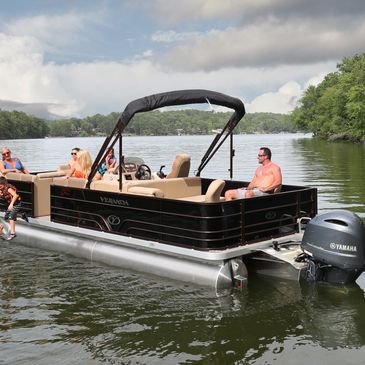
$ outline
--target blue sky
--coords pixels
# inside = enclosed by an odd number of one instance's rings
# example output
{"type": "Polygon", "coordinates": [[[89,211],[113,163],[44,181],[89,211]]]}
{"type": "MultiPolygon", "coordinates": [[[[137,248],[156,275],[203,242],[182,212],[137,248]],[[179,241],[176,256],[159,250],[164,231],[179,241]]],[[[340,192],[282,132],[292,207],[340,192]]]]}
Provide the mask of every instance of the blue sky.
{"type": "Polygon", "coordinates": [[[301,95],[308,85],[319,83],[327,73],[335,71],[337,63],[345,57],[364,52],[365,26],[365,2],[361,0],[229,0],[99,0],[62,0],[2,0],[0,11],[0,108],[24,110],[44,115],[57,115],[65,117],[82,117],[98,113],[103,114],[122,110],[129,101],[153,93],[178,89],[203,88],[215,90],[242,98],[249,112],[266,111],[288,113],[296,106],[301,95]]]}

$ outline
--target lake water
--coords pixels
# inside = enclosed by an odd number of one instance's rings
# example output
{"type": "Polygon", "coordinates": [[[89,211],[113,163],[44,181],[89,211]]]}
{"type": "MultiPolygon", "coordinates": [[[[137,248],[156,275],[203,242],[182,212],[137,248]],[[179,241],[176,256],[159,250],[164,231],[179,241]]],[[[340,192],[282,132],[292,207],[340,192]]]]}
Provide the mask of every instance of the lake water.
{"type": "MultiPolygon", "coordinates": [[[[312,285],[251,277],[247,288],[241,291],[233,290],[220,295],[210,290],[93,263],[65,255],[25,247],[15,241],[0,243],[0,364],[261,364],[299,365],[310,364],[365,364],[365,274],[361,275],[356,284],[343,287],[320,284],[312,285]]],[[[284,183],[313,186],[319,189],[319,210],[349,209],[365,219],[365,146],[342,143],[319,142],[303,134],[282,134],[278,135],[249,135],[235,136],[234,179],[250,180],[257,165],[257,154],[259,146],[269,146],[273,153],[273,161],[281,165],[284,183]]],[[[178,136],[172,137],[128,137],[124,139],[124,154],[141,156],[154,172],[162,165],[170,166],[176,153],[187,152],[192,156],[192,169],[196,169],[213,136],[178,136]]],[[[89,150],[94,158],[103,141],[102,138],[57,139],[0,141],[0,145],[8,145],[30,171],[50,170],[68,161],[71,148],[77,146],[89,150]]],[[[227,145],[213,159],[201,175],[207,177],[228,178],[229,155],[227,145]]]]}

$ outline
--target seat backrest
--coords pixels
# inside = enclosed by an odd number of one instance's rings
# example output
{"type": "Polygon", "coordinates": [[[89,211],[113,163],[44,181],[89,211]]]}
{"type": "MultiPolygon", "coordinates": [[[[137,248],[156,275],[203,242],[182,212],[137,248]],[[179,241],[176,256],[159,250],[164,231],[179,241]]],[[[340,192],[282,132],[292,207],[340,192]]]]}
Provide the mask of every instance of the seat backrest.
{"type": "Polygon", "coordinates": [[[167,174],[166,179],[173,178],[188,177],[190,168],[190,162],[191,158],[189,155],[185,154],[180,154],[176,156],[171,168],[171,171],[167,174]]]}
{"type": "Polygon", "coordinates": [[[152,188],[161,190],[163,193],[165,198],[171,198],[173,199],[196,195],[201,195],[201,177],[195,177],[177,178],[166,179],[146,180],[138,180],[124,181],[122,189],[122,192],[129,192],[130,187],[138,186],[152,188]]]}
{"type": "Polygon", "coordinates": [[[219,202],[220,200],[221,193],[225,185],[225,181],[223,180],[218,179],[211,182],[209,186],[205,195],[205,202],[219,202]]]}
{"type": "Polygon", "coordinates": [[[37,176],[33,174],[26,174],[19,172],[8,172],[5,176],[7,180],[27,181],[34,182],[37,178],[37,176]]]}
{"type": "Polygon", "coordinates": [[[71,177],[67,178],[63,177],[54,177],[52,183],[55,185],[70,187],[81,188],[85,188],[87,181],[87,179],[81,178],[71,177]]]}
{"type": "Polygon", "coordinates": [[[37,176],[39,179],[48,178],[58,177],[65,176],[67,172],[67,170],[58,170],[56,171],[52,171],[40,173],[37,173],[37,176]]]}

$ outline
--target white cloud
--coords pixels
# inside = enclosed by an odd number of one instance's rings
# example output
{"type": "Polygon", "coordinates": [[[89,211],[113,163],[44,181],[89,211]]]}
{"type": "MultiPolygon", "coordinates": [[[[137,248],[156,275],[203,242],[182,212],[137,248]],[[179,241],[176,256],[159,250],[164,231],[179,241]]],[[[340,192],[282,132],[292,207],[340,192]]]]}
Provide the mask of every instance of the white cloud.
{"type": "MultiPolygon", "coordinates": [[[[112,111],[122,111],[127,104],[134,99],[151,94],[170,90],[199,88],[215,90],[234,96],[242,98],[246,102],[250,99],[249,92],[252,88],[277,90],[282,84],[282,80],[301,78],[305,82],[314,74],[319,72],[315,66],[309,66],[300,68],[288,67],[262,70],[258,69],[237,69],[231,68],[208,73],[200,71],[191,73],[181,72],[170,73],[158,68],[151,62],[147,60],[141,60],[133,63],[99,62],[87,64],[74,64],[60,67],[54,66],[57,79],[62,80],[62,87],[68,95],[72,95],[79,105],[79,115],[88,115],[96,113],[108,113],[112,111]]],[[[269,111],[286,113],[293,109],[302,90],[296,82],[289,82],[283,86],[275,93],[266,93],[262,98],[258,97],[249,105],[257,111],[269,111]]],[[[317,65],[318,69],[323,69],[324,65],[317,65]]],[[[326,67],[331,68],[330,63],[326,67]]]]}
{"type": "Polygon", "coordinates": [[[281,87],[279,89],[277,92],[273,92],[265,93],[257,97],[250,103],[246,105],[246,109],[248,113],[261,112],[266,112],[281,113],[286,114],[292,111],[296,106],[299,99],[302,95],[303,91],[298,83],[293,81],[289,81],[281,87]]]}
{"type": "Polygon", "coordinates": [[[299,19],[290,19],[283,23],[277,23],[277,21],[265,21],[238,28],[228,28],[224,30],[213,30],[190,41],[169,50],[163,55],[156,57],[156,62],[161,63],[172,70],[212,70],[224,67],[257,67],[269,65],[298,64],[335,60],[339,60],[345,56],[360,53],[364,50],[363,40],[365,39],[365,22],[349,24],[344,18],[342,23],[347,24],[346,28],[340,27],[335,23],[324,26],[323,21],[306,21],[299,19]]]}
{"type": "Polygon", "coordinates": [[[365,4],[363,0],[319,0],[254,0],[187,0],[183,1],[171,0],[160,0],[153,3],[151,13],[164,25],[168,24],[170,31],[156,33],[156,39],[167,42],[178,42],[177,46],[163,49],[160,54],[155,53],[155,63],[161,63],[163,67],[181,71],[212,70],[230,67],[254,67],[293,64],[298,65],[329,61],[339,62],[342,58],[364,52],[365,26],[365,4]],[[176,24],[181,30],[193,26],[195,37],[186,39],[184,31],[180,33],[171,28],[176,24]],[[181,29],[181,24],[186,25],[181,29]]]}
{"type": "Polygon", "coordinates": [[[304,86],[304,89],[306,89],[310,86],[316,86],[322,82],[327,74],[326,72],[322,72],[312,77],[308,80],[307,81],[304,86]]]}
{"type": "Polygon", "coordinates": [[[179,33],[171,30],[167,31],[161,31],[161,30],[152,34],[151,38],[153,42],[169,43],[176,42],[186,41],[192,39],[193,39],[201,35],[201,33],[197,32],[181,32],[179,33]]]}
{"type": "Polygon", "coordinates": [[[282,20],[291,17],[299,17],[303,18],[307,17],[323,19],[328,17],[348,15],[362,17],[365,12],[365,8],[363,0],[349,0],[345,1],[341,0],[276,0],[275,1],[269,0],[204,0],[157,0],[152,6],[151,10],[154,15],[161,23],[170,25],[175,23],[192,21],[196,22],[197,20],[204,21],[215,19],[228,19],[232,21],[238,20],[242,23],[248,24],[254,22],[259,18],[264,18],[268,19],[273,18],[282,20]]]}
{"type": "MultiPolygon", "coordinates": [[[[0,90],[0,99],[26,103],[47,103],[49,112],[65,116],[84,116],[99,113],[105,114],[115,111],[120,111],[132,100],[146,95],[170,90],[200,88],[215,90],[241,98],[246,102],[253,98],[253,94],[261,94],[268,90],[276,90],[283,84],[283,80],[300,80],[304,83],[322,70],[329,72],[335,69],[335,63],[309,65],[300,67],[288,66],[261,69],[255,68],[226,68],[210,72],[199,71],[191,72],[168,72],[147,59],[122,62],[109,62],[77,63],[62,65],[44,62],[42,46],[32,38],[8,36],[0,33],[0,82],[3,87],[0,90]]],[[[251,102],[250,109],[259,111],[268,110],[280,112],[287,112],[297,92],[294,84],[289,83],[277,93],[267,93],[251,102]]]]}
{"type": "Polygon", "coordinates": [[[321,83],[330,70],[327,72],[321,72],[309,78],[301,85],[295,81],[289,81],[280,87],[277,91],[264,93],[253,99],[252,102],[246,104],[246,109],[248,113],[261,112],[269,112],[287,114],[293,111],[295,107],[297,107],[299,101],[304,94],[305,90],[310,86],[316,86],[321,83]]]}
{"type": "MultiPolygon", "coordinates": [[[[94,22],[102,22],[103,17],[94,14],[70,12],[57,15],[40,15],[29,18],[10,19],[1,25],[4,32],[0,34],[0,99],[26,103],[45,103],[49,112],[67,116],[83,116],[122,110],[131,100],[153,93],[177,89],[204,88],[218,91],[244,99],[249,111],[289,112],[308,85],[318,84],[328,72],[333,72],[337,63],[344,57],[364,50],[365,24],[361,2],[354,0],[345,3],[333,0],[334,8],[325,9],[320,1],[308,0],[312,7],[307,9],[300,0],[255,0],[187,0],[183,1],[161,0],[145,5],[155,9],[161,19],[169,20],[169,30],[156,30],[148,23],[152,36],[124,33],[124,39],[132,53],[121,60],[123,53],[117,53],[119,61],[76,62],[61,65],[46,61],[50,59],[49,52],[58,52],[66,45],[73,43],[76,49],[82,41],[84,45],[94,22]],[[176,30],[170,24],[185,23],[176,30]],[[350,5],[362,8],[357,12],[351,9],[350,5]],[[127,38],[133,38],[133,42],[127,42],[127,38]]],[[[95,51],[95,59],[112,59],[110,55],[95,51]]]]}
{"type": "Polygon", "coordinates": [[[57,66],[50,64],[44,64],[44,50],[40,42],[32,37],[25,37],[7,36],[0,33],[0,82],[2,86],[0,89],[0,99],[26,103],[62,103],[68,105],[73,105],[77,103],[64,87],[61,80],[57,72],[57,66]]]}
{"type": "Polygon", "coordinates": [[[268,2],[270,0],[256,0],[253,2],[249,0],[186,0],[182,1],[172,0],[158,0],[153,8],[155,15],[160,21],[161,23],[170,24],[188,20],[210,19],[220,17],[226,17],[234,15],[237,15],[237,12],[241,13],[243,8],[248,5],[249,2],[256,3],[268,2]]]}
{"type": "Polygon", "coordinates": [[[85,28],[87,23],[93,23],[100,22],[102,18],[102,14],[84,13],[65,13],[67,14],[53,15],[39,15],[31,17],[26,17],[8,21],[2,25],[4,32],[10,35],[22,37],[25,36],[32,37],[42,43],[45,50],[50,51],[57,51],[58,47],[68,46],[71,44],[75,44],[80,41],[81,34],[85,28]]]}
{"type": "Polygon", "coordinates": [[[153,51],[151,50],[146,50],[145,52],[144,50],[142,57],[148,58],[149,57],[153,56],[153,51]]]}

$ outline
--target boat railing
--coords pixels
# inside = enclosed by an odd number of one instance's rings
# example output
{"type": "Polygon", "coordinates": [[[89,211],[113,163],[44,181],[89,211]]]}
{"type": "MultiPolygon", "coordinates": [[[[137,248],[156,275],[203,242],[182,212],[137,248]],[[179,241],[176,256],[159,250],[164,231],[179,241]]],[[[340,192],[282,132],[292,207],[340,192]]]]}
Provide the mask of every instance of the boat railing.
{"type": "Polygon", "coordinates": [[[223,201],[224,191],[242,185],[242,182],[225,180],[217,201],[206,203],[205,196],[214,179],[195,177],[139,181],[140,180],[126,181],[123,185],[123,192],[112,191],[109,185],[105,185],[105,190],[84,188],[86,180],[77,178],[49,177],[45,174],[27,175],[21,174],[17,180],[10,180],[17,188],[22,197],[23,205],[29,216],[36,217],[50,215],[51,221],[86,228],[176,245],[191,247],[202,250],[219,249],[246,244],[299,232],[297,220],[303,216],[314,217],[317,213],[317,191],[313,188],[283,185],[281,193],[248,199],[240,199],[232,201],[223,201]]]}

